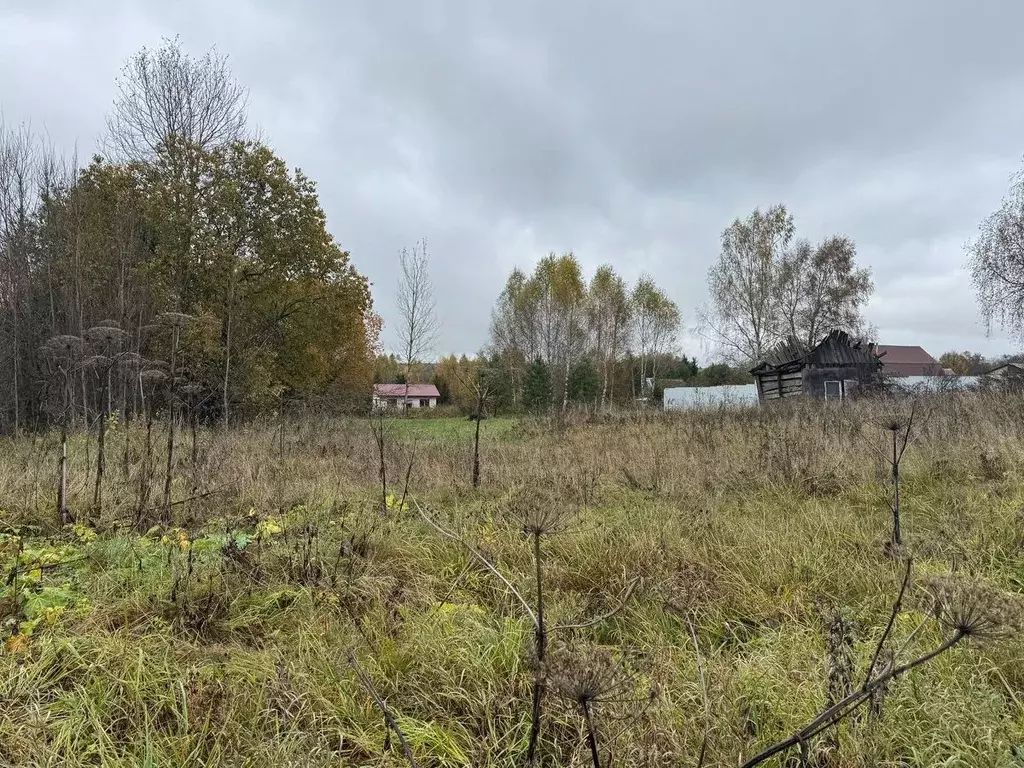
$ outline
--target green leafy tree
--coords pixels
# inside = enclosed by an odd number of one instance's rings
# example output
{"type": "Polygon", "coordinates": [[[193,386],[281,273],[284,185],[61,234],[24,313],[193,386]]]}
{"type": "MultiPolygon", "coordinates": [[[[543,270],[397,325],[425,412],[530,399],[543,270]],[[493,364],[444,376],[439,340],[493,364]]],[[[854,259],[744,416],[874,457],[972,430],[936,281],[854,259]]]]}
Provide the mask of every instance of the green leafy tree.
{"type": "Polygon", "coordinates": [[[494,412],[513,412],[518,409],[519,403],[515,385],[516,383],[513,373],[499,354],[492,354],[487,360],[487,364],[482,373],[482,378],[490,393],[488,398],[490,410],[494,412]]]}
{"type": "Polygon", "coordinates": [[[536,413],[544,411],[551,405],[552,387],[550,371],[548,365],[538,356],[527,371],[524,381],[522,398],[524,407],[528,411],[536,413]]]}
{"type": "Polygon", "coordinates": [[[583,358],[573,365],[570,374],[568,387],[570,402],[585,404],[595,404],[601,392],[601,380],[595,367],[589,358],[583,358]]]}

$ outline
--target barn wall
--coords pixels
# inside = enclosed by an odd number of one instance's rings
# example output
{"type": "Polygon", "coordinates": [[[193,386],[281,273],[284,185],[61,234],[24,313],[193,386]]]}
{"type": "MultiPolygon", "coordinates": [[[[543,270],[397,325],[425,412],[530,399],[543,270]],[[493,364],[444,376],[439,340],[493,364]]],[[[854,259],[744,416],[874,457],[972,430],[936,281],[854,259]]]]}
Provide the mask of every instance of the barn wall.
{"type": "Polygon", "coordinates": [[[760,397],[762,402],[784,398],[796,397],[802,394],[804,390],[803,376],[801,370],[782,374],[772,373],[757,376],[760,389],[760,397]]]}
{"type": "Polygon", "coordinates": [[[804,391],[813,397],[824,398],[825,394],[825,380],[858,380],[860,389],[866,389],[870,386],[872,374],[863,366],[836,366],[834,367],[808,367],[803,370],[804,391]]]}

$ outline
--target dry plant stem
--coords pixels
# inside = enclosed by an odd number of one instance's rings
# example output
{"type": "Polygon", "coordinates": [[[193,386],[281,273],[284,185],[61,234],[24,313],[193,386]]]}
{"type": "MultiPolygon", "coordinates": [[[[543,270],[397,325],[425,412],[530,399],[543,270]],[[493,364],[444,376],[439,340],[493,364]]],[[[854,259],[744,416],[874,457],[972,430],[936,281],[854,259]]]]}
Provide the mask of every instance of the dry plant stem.
{"type": "Polygon", "coordinates": [[[411,475],[415,459],[415,456],[410,459],[405,476],[402,497],[398,509],[400,511],[404,510],[408,493],[411,475]]]}
{"type": "Polygon", "coordinates": [[[472,487],[475,489],[479,488],[480,480],[480,465],[479,452],[480,426],[482,418],[482,399],[478,399],[474,440],[474,447],[472,471],[472,487]]]}
{"type": "Polygon", "coordinates": [[[57,503],[58,519],[61,526],[68,524],[67,497],[67,475],[68,453],[67,449],[68,441],[68,434],[66,418],[61,427],[61,454],[59,462],[58,495],[57,503]]]}
{"type": "Polygon", "coordinates": [[[617,606],[611,610],[591,620],[581,623],[556,625],[550,629],[554,632],[589,628],[605,621],[613,617],[622,611],[627,604],[636,588],[639,583],[639,578],[634,578],[628,584],[617,606]]]}
{"type": "Polygon", "coordinates": [[[404,733],[399,726],[393,714],[377,691],[371,679],[359,666],[353,654],[349,652],[348,662],[356,674],[360,682],[370,695],[376,705],[381,711],[389,728],[396,734],[403,751],[412,768],[417,768],[417,764],[404,733]]]}
{"type": "Polygon", "coordinates": [[[381,485],[381,513],[387,510],[387,477],[385,453],[385,443],[384,418],[383,411],[379,411],[378,420],[376,426],[371,418],[371,430],[374,436],[375,442],[378,450],[379,462],[378,474],[381,485]]]}
{"type": "Polygon", "coordinates": [[[903,456],[907,448],[913,427],[916,408],[916,403],[912,403],[910,412],[906,426],[901,430],[892,430],[892,456],[891,460],[893,489],[893,498],[891,507],[893,518],[893,524],[892,541],[894,545],[902,545],[901,516],[900,477],[900,468],[903,456]]]}
{"type": "Polygon", "coordinates": [[[690,616],[687,616],[687,624],[694,644],[705,718],[705,727],[700,751],[696,768],[703,768],[705,760],[711,727],[711,709],[703,661],[695,628],[690,616]]]}
{"type": "Polygon", "coordinates": [[[101,407],[98,421],[97,444],[97,463],[93,503],[94,511],[96,515],[102,514],[102,500],[103,482],[106,465],[105,455],[106,455],[105,447],[107,412],[107,398],[101,391],[101,407]]]}
{"type": "Polygon", "coordinates": [[[417,501],[413,499],[413,503],[422,519],[441,536],[462,546],[479,562],[489,571],[497,577],[509,590],[518,601],[535,627],[539,626],[537,615],[522,595],[501,572],[496,569],[481,553],[458,536],[442,527],[430,518],[417,501]]]}
{"type": "Polygon", "coordinates": [[[912,558],[907,558],[903,579],[897,598],[893,605],[888,622],[875,650],[868,668],[862,688],[867,686],[873,675],[881,653],[894,625],[895,621],[901,610],[903,600],[910,578],[912,566],[912,558]]]}
{"type": "Polygon", "coordinates": [[[179,341],[179,327],[174,325],[172,335],[172,344],[170,360],[168,398],[168,424],[166,469],[164,487],[164,524],[170,524],[172,517],[171,499],[174,462],[175,428],[175,414],[177,350],[179,341]]]}
{"type": "Polygon", "coordinates": [[[593,717],[591,702],[584,699],[581,703],[581,707],[586,723],[588,734],[587,739],[591,753],[592,765],[596,768],[600,768],[600,762],[597,738],[593,717]]]}
{"type": "Polygon", "coordinates": [[[542,702],[545,685],[543,674],[543,664],[545,660],[547,644],[547,636],[543,611],[543,592],[540,538],[540,531],[533,531],[533,549],[535,565],[537,618],[535,624],[535,638],[537,659],[539,668],[534,680],[531,716],[531,727],[527,758],[531,766],[536,764],[536,753],[541,727],[542,702]]]}
{"type": "Polygon", "coordinates": [[[873,692],[886,683],[931,660],[958,644],[967,636],[962,630],[958,630],[935,649],[899,667],[886,666],[880,674],[864,686],[821,713],[798,733],[768,748],[746,762],[740,768],[751,768],[778,754],[802,743],[841,721],[858,707],[869,700],[873,692]]]}

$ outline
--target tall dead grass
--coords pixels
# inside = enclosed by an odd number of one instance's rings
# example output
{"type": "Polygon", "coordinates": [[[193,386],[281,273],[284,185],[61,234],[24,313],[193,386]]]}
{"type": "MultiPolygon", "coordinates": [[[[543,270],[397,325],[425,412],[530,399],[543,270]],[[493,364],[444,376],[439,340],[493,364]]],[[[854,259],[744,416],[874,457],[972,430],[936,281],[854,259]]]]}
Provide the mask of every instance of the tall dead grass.
{"type": "MultiPolygon", "coordinates": [[[[0,458],[0,505],[5,531],[31,549],[63,552],[70,564],[41,571],[36,589],[67,587],[66,611],[33,633],[29,646],[0,656],[0,763],[34,765],[399,765],[405,760],[384,718],[346,661],[351,652],[385,699],[420,765],[522,765],[530,732],[532,628],[508,590],[462,548],[438,537],[400,502],[381,510],[374,437],[364,419],[306,419],[199,434],[198,467],[179,459],[173,489],[175,529],[132,533],[143,455],[139,429],[115,423],[107,434],[107,449],[130,460],[109,463],[102,516],[89,513],[93,452],[84,436],[72,438],[67,501],[80,529],[59,529],[54,513],[59,435],[5,442],[0,458]]],[[[558,431],[538,422],[483,422],[481,489],[473,491],[471,422],[391,424],[385,453],[390,486],[402,487],[407,470],[411,495],[529,594],[535,577],[531,548],[514,513],[515,499],[540,488],[565,521],[544,543],[545,610],[552,624],[585,623],[609,610],[633,582],[639,583],[625,609],[564,639],[581,654],[606,653],[627,680],[594,709],[600,746],[613,765],[693,765],[706,738],[706,765],[733,766],[810,720],[828,700],[827,628],[838,613],[851,627],[855,668],[866,669],[900,582],[902,565],[887,552],[886,422],[909,408],[906,400],[779,408],[575,419],[558,431]]],[[[1024,581],[1024,408],[1016,397],[950,395],[920,403],[919,430],[904,465],[904,536],[919,576],[957,574],[981,577],[1014,593],[1024,581]]],[[[834,765],[1007,765],[1024,737],[1024,668],[1019,640],[957,648],[890,686],[881,716],[842,725],[834,765]]],[[[541,764],[586,765],[591,757],[578,711],[551,694],[546,705],[541,764]]],[[[892,633],[913,652],[936,645],[939,632],[912,612],[901,617],[892,633]]]]}

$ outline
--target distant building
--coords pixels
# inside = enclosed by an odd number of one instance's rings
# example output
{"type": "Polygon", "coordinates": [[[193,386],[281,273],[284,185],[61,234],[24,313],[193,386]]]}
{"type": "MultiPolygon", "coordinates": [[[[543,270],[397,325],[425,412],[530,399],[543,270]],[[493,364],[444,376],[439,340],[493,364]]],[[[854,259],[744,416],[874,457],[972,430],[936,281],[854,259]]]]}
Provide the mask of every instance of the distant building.
{"type": "Polygon", "coordinates": [[[436,386],[420,384],[375,384],[373,390],[373,409],[383,409],[392,408],[402,410],[407,407],[412,408],[436,408],[440,394],[436,386]]]}
{"type": "Polygon", "coordinates": [[[758,402],[763,402],[807,395],[828,400],[842,400],[877,383],[882,364],[874,344],[855,341],[844,331],[834,330],[814,347],[808,348],[796,340],[787,341],[769,352],[751,371],[755,379],[758,402]]]}
{"type": "Polygon", "coordinates": [[[710,409],[732,406],[756,406],[758,402],[757,386],[753,384],[725,385],[700,387],[686,386],[665,388],[663,392],[663,410],[677,410],[710,409]]]}
{"type": "Polygon", "coordinates": [[[875,348],[882,364],[882,375],[886,377],[929,376],[939,376],[945,373],[940,363],[929,354],[921,346],[885,345],[880,344],[875,348]]]}
{"type": "Polygon", "coordinates": [[[995,379],[1004,380],[1012,379],[1016,380],[1020,379],[1024,379],[1024,365],[1013,363],[1005,363],[984,373],[985,376],[995,379]]]}

